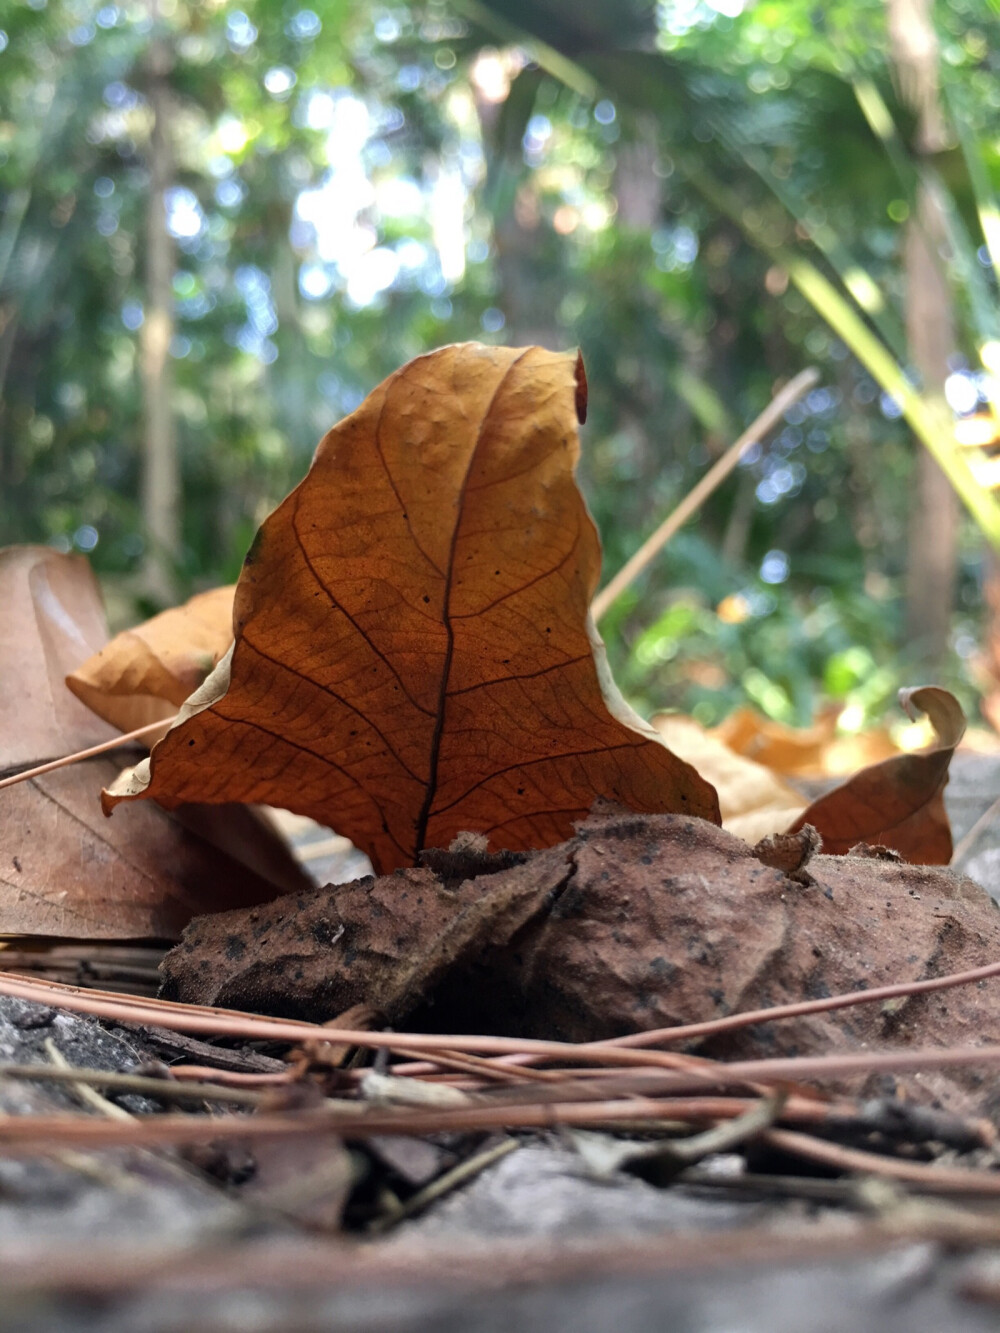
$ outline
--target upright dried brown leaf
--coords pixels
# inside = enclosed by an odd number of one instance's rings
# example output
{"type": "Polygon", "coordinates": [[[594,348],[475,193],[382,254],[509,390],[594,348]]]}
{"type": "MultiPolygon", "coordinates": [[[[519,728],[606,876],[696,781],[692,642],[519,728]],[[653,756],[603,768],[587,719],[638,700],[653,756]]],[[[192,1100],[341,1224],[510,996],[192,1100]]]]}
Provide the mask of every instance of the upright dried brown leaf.
{"type": "Polygon", "coordinates": [[[121,800],[151,795],[168,807],[185,800],[262,802],[305,813],[351,837],[381,870],[412,863],[423,847],[447,845],[460,830],[482,832],[501,848],[541,847],[560,841],[600,794],[640,811],[681,811],[719,821],[715,790],[668,750],[620,698],[587,612],[599,574],[599,540],[573,478],[579,450],[577,426],[586,398],[576,356],[466,344],[422,356],[389,378],[322,440],[309,475],[264,523],[249,555],[235,595],[235,649],[184,707],[182,719],[155,748],[150,762],[121,778],[104,797],[108,811],[121,800]]]}

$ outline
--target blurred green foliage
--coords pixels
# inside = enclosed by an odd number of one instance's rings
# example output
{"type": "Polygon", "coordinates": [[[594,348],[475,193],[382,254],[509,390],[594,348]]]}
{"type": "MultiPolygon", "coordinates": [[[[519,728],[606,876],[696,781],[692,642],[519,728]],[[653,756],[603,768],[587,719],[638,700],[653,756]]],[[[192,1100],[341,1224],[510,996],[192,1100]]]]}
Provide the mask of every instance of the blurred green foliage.
{"type": "MultiPolygon", "coordinates": [[[[148,185],[147,57],[154,32],[170,46],[175,177],[167,212],[176,245],[174,371],[183,478],[182,587],[192,589],[235,578],[256,525],[304,472],[318,437],[394,367],[434,345],[471,338],[583,347],[591,389],[581,479],[603,536],[607,570],[616,569],[786,378],[813,362],[824,377],[602,622],[616,676],[639,708],[679,707],[710,724],[745,700],[774,717],[803,724],[825,697],[845,702],[856,721],[881,713],[913,671],[900,644],[898,597],[915,444],[894,403],[789,279],[786,256],[807,253],[903,364],[900,238],[917,179],[905,147],[910,119],[893,91],[882,0],[597,2],[366,4],[353,0],[0,1],[0,542],[41,541],[88,552],[119,616],[134,610],[146,537],[139,500],[142,417],[137,355],[144,308],[144,214],[148,185]]],[[[992,388],[978,355],[997,329],[997,284],[982,226],[1000,185],[1000,54],[990,0],[939,3],[943,91],[962,133],[934,166],[953,205],[956,239],[947,261],[963,319],[953,390],[959,410],[980,411],[992,388]]],[[[972,702],[970,664],[981,628],[981,543],[969,526],[949,683],[972,702]]]]}

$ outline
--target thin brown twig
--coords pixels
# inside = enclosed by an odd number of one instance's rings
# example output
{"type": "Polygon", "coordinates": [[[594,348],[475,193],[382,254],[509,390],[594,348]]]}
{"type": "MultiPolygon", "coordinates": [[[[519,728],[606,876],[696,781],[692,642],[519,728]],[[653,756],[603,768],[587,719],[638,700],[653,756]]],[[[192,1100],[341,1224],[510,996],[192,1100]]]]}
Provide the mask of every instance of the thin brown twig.
{"type": "MultiPolygon", "coordinates": [[[[30,980],[0,971],[0,993],[48,1005],[56,1004],[72,1011],[144,1025],[152,1023],[176,1030],[292,1042],[310,1041],[392,1050],[400,1046],[424,1052],[460,1050],[478,1054],[528,1053],[553,1061],[578,1060],[586,1048],[573,1043],[501,1037],[387,1033],[322,1027],[306,1022],[250,1016],[229,1010],[200,1010],[194,1006],[129,999],[109,993],[97,993],[48,981],[30,980]]],[[[603,1064],[690,1071],[700,1069],[711,1078],[712,1062],[674,1053],[598,1047],[593,1058],[603,1064]]]]}
{"type": "Polygon", "coordinates": [[[744,452],[764,437],[780,420],[785,412],[820,380],[819,370],[811,366],[801,372],[778,392],[764,410],[712,467],[619,571],[595,597],[591,607],[594,623],[599,622],[620,594],[630,585],[737,465],[744,452]]]}
{"type": "MultiPolygon", "coordinates": [[[[414,1136],[442,1132],[467,1132],[508,1129],[554,1128],[560,1125],[604,1125],[666,1119],[697,1123],[737,1117],[757,1103],[757,1099],[742,1097],[706,1097],[655,1099],[641,1097],[577,1103],[541,1102],[494,1106],[483,1103],[459,1107],[424,1109],[374,1109],[351,1103],[351,1111],[320,1108],[285,1113],[180,1115],[168,1114],[134,1117],[129,1124],[111,1123],[81,1115],[0,1116],[0,1156],[29,1155],[71,1145],[86,1148],[133,1146],[163,1146],[230,1138],[259,1140],[322,1132],[358,1142],[374,1135],[399,1134],[414,1136]]],[[[813,1124],[824,1122],[828,1108],[801,1098],[790,1098],[781,1118],[813,1124]]]]}
{"type": "Polygon", "coordinates": [[[170,1065],[169,1070],[171,1079],[178,1082],[206,1082],[230,1088],[268,1088],[285,1085],[299,1081],[301,1077],[301,1070],[293,1066],[288,1066],[287,1070],[279,1073],[251,1072],[244,1072],[197,1065],[170,1065]]]}
{"type": "Polygon", "coordinates": [[[428,1072],[437,1066],[474,1074],[490,1080],[504,1082],[543,1081],[547,1082],[563,1079],[563,1074],[556,1071],[536,1069],[530,1066],[500,1065],[495,1061],[467,1053],[460,1054],[456,1051],[425,1053],[417,1053],[401,1045],[394,1048],[396,1055],[413,1058],[419,1054],[423,1057],[412,1066],[392,1066],[392,1073],[413,1076],[420,1066],[418,1073],[428,1072]]]}
{"type": "MultiPolygon", "coordinates": [[[[260,1106],[265,1095],[246,1088],[241,1089],[224,1086],[220,1083],[198,1082],[76,1067],[66,1064],[34,1065],[0,1065],[0,1080],[9,1079],[24,1082],[62,1082],[80,1086],[81,1092],[101,1088],[120,1093],[131,1093],[166,1101],[212,1101],[250,1107],[260,1106]]],[[[115,1107],[124,1116],[130,1114],[122,1108],[115,1107]]]]}
{"type": "MultiPolygon", "coordinates": [[[[1000,975],[1000,961],[977,968],[926,980],[895,984],[842,994],[821,999],[798,1002],[730,1015],[719,1019],[652,1030],[612,1039],[601,1045],[640,1048],[665,1042],[684,1041],[718,1034],[759,1023],[797,1017],[870,1003],[880,1003],[891,999],[914,996],[978,982],[1000,975]]],[[[588,1052],[594,1049],[591,1043],[588,1052]]]]}
{"type": "Polygon", "coordinates": [[[794,1155],[844,1171],[887,1177],[920,1187],[926,1192],[993,1196],[1000,1195],[1000,1172],[946,1167],[903,1160],[847,1147],[795,1131],[771,1128],[760,1135],[761,1140],[794,1155]]]}
{"type": "Polygon", "coordinates": [[[115,749],[148,735],[172,722],[176,718],[165,718],[69,755],[53,760],[0,780],[0,790],[115,749]]]}

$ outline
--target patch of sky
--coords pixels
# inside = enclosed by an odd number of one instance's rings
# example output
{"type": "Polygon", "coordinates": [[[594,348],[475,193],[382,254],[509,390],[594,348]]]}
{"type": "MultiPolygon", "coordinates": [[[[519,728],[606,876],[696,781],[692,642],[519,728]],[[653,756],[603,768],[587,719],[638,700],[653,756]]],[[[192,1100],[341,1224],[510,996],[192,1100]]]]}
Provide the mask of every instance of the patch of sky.
{"type": "Polygon", "coordinates": [[[106,105],[111,108],[124,111],[131,110],[138,106],[142,99],[136,91],[121,81],[113,81],[106,85],[103,91],[103,99],[106,105]]]}
{"type": "Polygon", "coordinates": [[[318,15],[312,9],[304,9],[297,12],[285,26],[285,33],[294,40],[301,41],[311,40],[317,37],[322,29],[322,23],[318,15]]]}
{"type": "Polygon", "coordinates": [[[377,40],[385,44],[391,44],[398,40],[401,34],[401,26],[396,16],[390,12],[383,12],[376,14],[374,25],[374,33],[377,40]]]}
{"type": "Polygon", "coordinates": [[[231,47],[238,53],[244,52],[257,41],[258,31],[245,12],[237,10],[229,14],[226,21],[226,37],[231,47]]]}
{"type": "Polygon", "coordinates": [[[420,242],[412,238],[405,238],[394,247],[402,270],[411,273],[421,271],[428,261],[429,253],[427,247],[420,242]]]}
{"type": "Polygon", "coordinates": [[[966,370],[958,370],[948,375],[945,382],[944,391],[947,402],[954,412],[959,415],[971,414],[978,406],[980,399],[980,386],[979,377],[966,370]]]}
{"type": "Polygon", "coordinates": [[[379,246],[370,250],[354,263],[347,274],[346,293],[348,300],[357,307],[368,306],[379,294],[393,286],[400,269],[400,261],[396,252],[386,246],[379,246]]]}
{"type": "Polygon", "coordinates": [[[783,551],[774,549],[767,552],[760,566],[760,576],[763,582],[773,585],[777,585],[786,581],[789,575],[789,560],[787,554],[783,551]]]}
{"type": "Polygon", "coordinates": [[[553,131],[552,124],[548,117],[540,113],[535,113],[529,120],[522,139],[522,147],[527,158],[537,157],[543,153],[553,131]]]}
{"type": "Polygon", "coordinates": [[[898,420],[902,415],[902,407],[896,399],[887,393],[883,392],[879,397],[879,405],[882,415],[889,420],[898,420]]]}
{"type": "Polygon", "coordinates": [[[144,321],[144,311],[141,302],[130,300],[123,303],[120,314],[122,323],[130,332],[135,332],[141,327],[144,321]]]}
{"type": "Polygon", "coordinates": [[[99,534],[97,529],[91,525],[85,524],[77,528],[73,535],[73,543],[81,552],[89,552],[95,549],[99,541],[99,534]]]}
{"type": "Polygon", "coordinates": [[[334,274],[324,265],[316,263],[306,263],[300,266],[298,280],[299,290],[303,297],[310,300],[321,300],[329,295],[335,284],[334,274]]]}
{"type": "Polygon", "coordinates": [[[218,204],[225,208],[235,208],[241,203],[245,196],[245,188],[239,180],[233,177],[220,182],[215,191],[215,197],[218,204]]]}
{"type": "Polygon", "coordinates": [[[419,89],[423,81],[423,71],[419,65],[411,63],[402,66],[397,73],[396,82],[401,91],[412,93],[419,89]]]}
{"type": "Polygon", "coordinates": [[[167,230],[176,240],[198,238],[205,230],[205,218],[198,199],[190,189],[177,185],[166,192],[167,230]]]}
{"type": "Polygon", "coordinates": [[[289,98],[297,81],[297,77],[295,73],[290,67],[282,65],[269,68],[263,76],[263,86],[270,96],[276,100],[283,101],[289,98]]]}

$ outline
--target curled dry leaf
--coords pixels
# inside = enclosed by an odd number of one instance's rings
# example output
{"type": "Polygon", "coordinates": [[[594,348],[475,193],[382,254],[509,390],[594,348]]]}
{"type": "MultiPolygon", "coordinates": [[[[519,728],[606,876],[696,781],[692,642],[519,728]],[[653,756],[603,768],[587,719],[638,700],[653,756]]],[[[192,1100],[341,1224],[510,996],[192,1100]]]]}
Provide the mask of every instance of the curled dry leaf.
{"type": "Polygon", "coordinates": [[[165,611],[137,627],[121,632],[65,677],[68,688],[94,712],[124,732],[176,715],[178,707],[200,686],[226,652],[232,640],[233,585],[198,594],[182,606],[165,611]]]}
{"type": "MultiPolygon", "coordinates": [[[[753,855],[765,865],[779,870],[786,875],[803,883],[809,883],[807,866],[812,857],[820,851],[822,844],[820,836],[814,827],[806,823],[797,832],[770,835],[758,841],[753,848],[753,855]]],[[[852,848],[852,853],[856,853],[856,848],[852,848]]]]}
{"type": "Polygon", "coordinates": [[[767,767],[732,751],[720,738],[719,731],[709,732],[690,719],[667,714],[656,715],[652,722],[672,748],[713,782],[718,792],[724,828],[751,843],[781,833],[794,834],[808,824],[817,830],[826,854],[844,855],[859,843],[883,845],[913,863],[948,865],[952,851],[951,832],[943,798],[951,757],[966,728],[964,714],[954,695],[935,686],[901,691],[900,701],[912,719],[925,712],[935,729],[938,744],[917,753],[897,753],[862,770],[811,804],[767,767]]]}
{"type": "Polygon", "coordinates": [[[90,567],[84,557],[64,556],[47,547],[27,546],[0,549],[0,729],[0,776],[5,776],[111,739],[116,733],[65,690],[64,677],[82,658],[94,652],[108,635],[103,609],[90,567]]]}
{"type": "Polygon", "coordinates": [[[937,744],[919,752],[897,755],[863,770],[843,784],[811,804],[789,831],[793,832],[809,823],[819,831],[826,853],[845,854],[858,842],[883,846],[901,854],[909,862],[933,865],[948,865],[954,848],[943,796],[952,756],[965,731],[966,721],[960,705],[952,694],[938,687],[929,686],[900,691],[900,702],[911,718],[925,712],[936,731],[937,744]]]}
{"type": "Polygon", "coordinates": [[[600,793],[640,811],[677,810],[718,820],[716,792],[627,707],[615,688],[588,609],[599,575],[599,540],[574,479],[586,387],[576,355],[465,344],[421,356],[389,378],[322,440],[308,476],[261,526],[236,589],[234,646],[145,764],[124,775],[103,797],[108,812],[121,800],[153,797],[166,806],[192,800],[266,803],[306,814],[350,837],[382,870],[413,863],[424,847],[445,846],[463,829],[485,834],[496,847],[515,849],[550,845],[565,837],[600,793]]]}
{"type": "MultiPolygon", "coordinates": [[[[247,809],[178,811],[175,817],[150,804],[135,823],[112,826],[98,814],[93,792],[118,769],[114,759],[97,757],[0,791],[0,933],[102,938],[174,938],[193,914],[271,899],[281,889],[301,888],[307,883],[278,839],[247,809]],[[213,845],[214,825],[219,823],[257,868],[251,870],[213,845]]],[[[63,680],[79,661],[96,652],[108,636],[99,591],[87,561],[37,546],[0,551],[0,767],[3,777],[113,737],[115,733],[67,690],[63,680]]]]}

